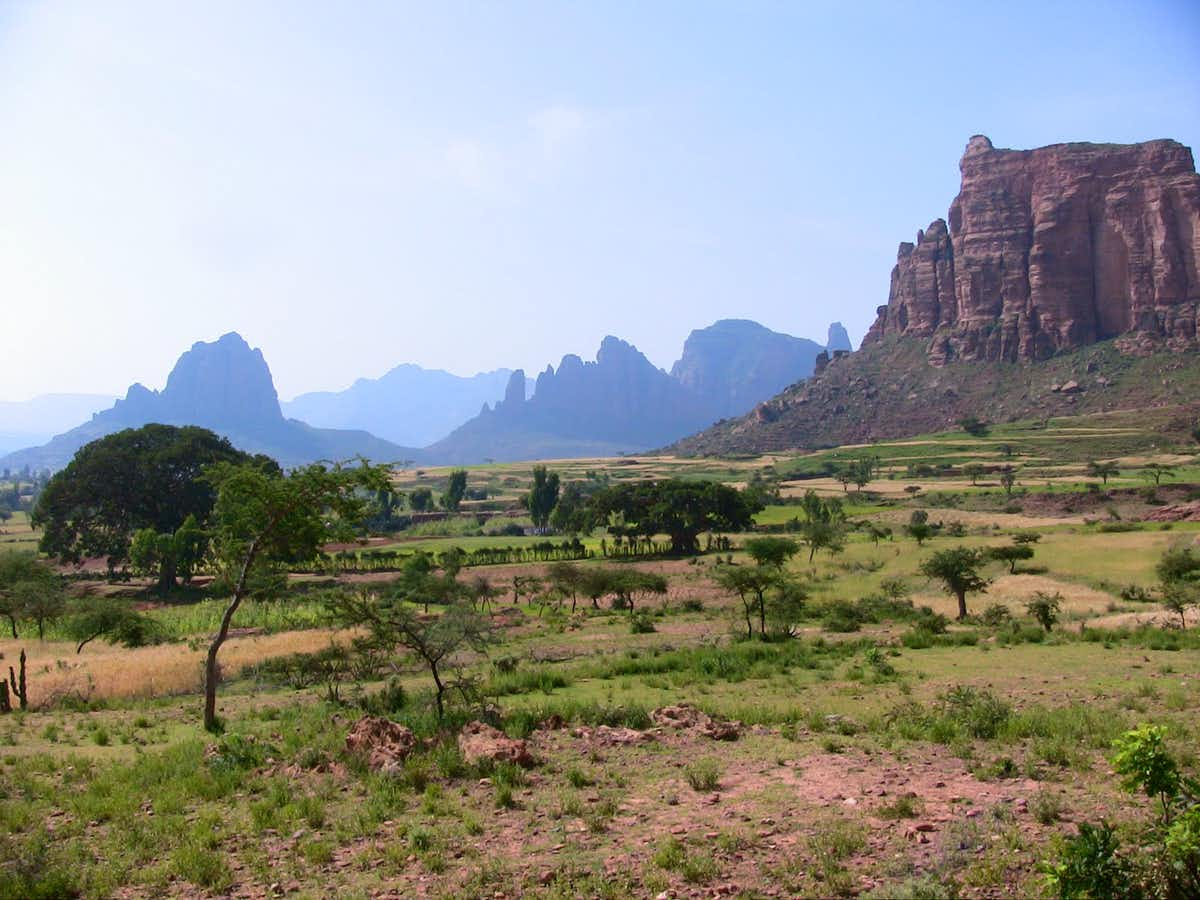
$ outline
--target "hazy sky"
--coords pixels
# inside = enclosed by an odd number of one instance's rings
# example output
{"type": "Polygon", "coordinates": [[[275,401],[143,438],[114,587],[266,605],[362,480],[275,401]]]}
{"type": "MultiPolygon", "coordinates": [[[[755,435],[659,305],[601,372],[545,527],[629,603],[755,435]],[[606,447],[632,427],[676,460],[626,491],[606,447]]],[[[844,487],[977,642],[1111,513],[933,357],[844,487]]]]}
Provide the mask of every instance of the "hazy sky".
{"type": "Polygon", "coordinates": [[[856,343],[885,299],[897,244],[945,213],[958,185],[957,161],[970,134],[985,133],[999,146],[1025,148],[1066,140],[1133,141],[1164,137],[1200,144],[1200,5],[1195,2],[923,4],[630,2],[474,3],[69,2],[0,0],[0,299],[6,323],[0,399],[23,399],[44,391],[122,391],[135,379],[160,388],[175,358],[193,342],[236,330],[265,352],[281,395],[338,388],[406,361],[463,373],[504,366],[538,370],[570,351],[591,359],[603,335],[617,333],[669,368],[688,332],[723,317],[749,317],[777,330],[823,340],[829,321],[843,320],[856,343]]]}

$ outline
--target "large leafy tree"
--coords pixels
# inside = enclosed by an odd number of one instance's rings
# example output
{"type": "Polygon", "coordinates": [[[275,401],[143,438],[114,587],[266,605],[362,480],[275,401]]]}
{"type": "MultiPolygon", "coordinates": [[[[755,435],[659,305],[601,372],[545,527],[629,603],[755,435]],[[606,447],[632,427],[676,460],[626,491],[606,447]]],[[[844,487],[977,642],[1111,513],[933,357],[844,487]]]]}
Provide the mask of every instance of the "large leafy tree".
{"type": "Polygon", "coordinates": [[[216,463],[253,463],[261,469],[279,471],[274,462],[263,456],[252,457],[234,448],[227,440],[201,427],[152,424],[135,429],[129,429],[95,440],[79,450],[69,465],[52,477],[33,511],[33,525],[42,529],[41,551],[73,564],[90,557],[106,557],[110,569],[128,559],[131,540],[137,530],[149,528],[156,534],[174,534],[190,515],[202,523],[208,518],[217,496],[214,484],[200,477],[205,467],[216,463]]]}
{"type": "Polygon", "coordinates": [[[524,499],[534,525],[539,530],[545,529],[559,499],[560,479],[558,474],[549,472],[545,465],[534,465],[532,472],[533,479],[530,490],[524,499]]]}
{"type": "Polygon", "coordinates": [[[981,576],[978,571],[984,560],[984,555],[982,551],[961,546],[936,552],[921,564],[919,572],[927,577],[941,581],[946,591],[955,596],[958,606],[958,620],[965,619],[967,615],[966,594],[974,592],[985,592],[989,582],[981,576]]]}
{"type": "Polygon", "coordinates": [[[591,505],[597,517],[602,520],[615,516],[623,520],[622,531],[650,538],[659,534],[669,535],[673,552],[679,554],[694,554],[699,552],[698,537],[702,532],[735,532],[743,530],[752,524],[753,516],[761,507],[738,490],[714,481],[667,479],[669,480],[627,482],[597,492],[591,499],[591,505]]]}
{"type": "Polygon", "coordinates": [[[369,513],[370,493],[387,487],[387,470],[365,464],[352,466],[312,464],[283,475],[252,464],[220,463],[209,468],[205,476],[218,492],[211,523],[213,553],[231,587],[231,595],[217,632],[209,646],[204,670],[205,690],[204,725],[207,730],[217,730],[216,691],[219,680],[218,653],[228,634],[235,614],[252,587],[256,576],[276,565],[309,560],[328,541],[349,539],[361,530],[369,513]]]}

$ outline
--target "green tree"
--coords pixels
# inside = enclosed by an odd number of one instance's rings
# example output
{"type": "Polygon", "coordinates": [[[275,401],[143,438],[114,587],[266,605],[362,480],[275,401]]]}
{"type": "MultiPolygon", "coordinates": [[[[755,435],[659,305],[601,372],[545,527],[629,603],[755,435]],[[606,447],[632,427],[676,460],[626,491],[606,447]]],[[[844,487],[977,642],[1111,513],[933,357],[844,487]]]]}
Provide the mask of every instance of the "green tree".
{"type": "Polygon", "coordinates": [[[41,551],[75,564],[88,557],[107,557],[110,569],[127,560],[132,533],[143,528],[152,528],[155,533],[174,533],[190,515],[205,523],[216,500],[215,486],[200,476],[206,466],[218,463],[252,464],[267,471],[278,471],[277,464],[265,457],[252,457],[235,449],[228,441],[203,428],[150,424],[137,429],[128,429],[91,442],[79,450],[69,465],[53,476],[39,498],[32,517],[34,526],[42,528],[41,551]]]}
{"type": "Polygon", "coordinates": [[[1034,548],[1028,544],[1013,544],[996,547],[988,548],[986,552],[989,558],[1009,565],[1011,574],[1015,574],[1017,562],[1031,559],[1034,555],[1034,548]]]}
{"type": "Polygon", "coordinates": [[[967,416],[959,420],[958,424],[965,432],[973,436],[978,437],[986,436],[989,431],[989,425],[974,416],[967,416]]]}
{"type": "Polygon", "coordinates": [[[207,652],[204,673],[205,686],[204,727],[209,731],[217,730],[216,692],[219,681],[218,655],[256,570],[278,564],[311,560],[326,541],[351,539],[360,529],[369,509],[363,494],[387,487],[387,470],[364,463],[354,466],[313,464],[283,475],[255,465],[219,463],[207,469],[207,478],[218,492],[211,519],[215,561],[225,570],[232,585],[232,595],[207,652]]]}
{"type": "Polygon", "coordinates": [[[0,554],[0,615],[9,620],[11,633],[14,639],[19,638],[18,621],[25,618],[22,598],[18,590],[19,586],[32,582],[38,582],[54,578],[53,573],[38,562],[33,553],[8,551],[0,554]]]}
{"type": "Polygon", "coordinates": [[[46,579],[28,580],[17,583],[13,589],[15,604],[19,609],[22,617],[35,623],[39,640],[44,640],[45,625],[60,619],[66,608],[66,597],[61,585],[56,579],[46,579]]]}
{"type": "Polygon", "coordinates": [[[1011,466],[1005,466],[1001,469],[999,479],[1001,485],[1005,492],[1006,496],[1011,498],[1012,491],[1016,483],[1016,470],[1011,466]]]}
{"type": "Polygon", "coordinates": [[[936,527],[928,523],[928,511],[919,509],[912,512],[908,523],[905,527],[905,531],[917,542],[919,546],[923,546],[924,541],[932,537],[936,532],[936,527]]]}
{"type": "Polygon", "coordinates": [[[182,578],[185,583],[190,582],[196,570],[203,560],[208,546],[207,536],[194,515],[190,514],[174,533],[158,533],[152,528],[139,529],[132,536],[129,552],[129,560],[135,572],[157,577],[157,591],[165,596],[176,584],[177,578],[182,578]]]}
{"type": "Polygon", "coordinates": [[[549,521],[552,528],[559,533],[571,535],[585,534],[591,531],[595,524],[591,520],[586,496],[579,482],[570,482],[563,486],[549,521]]]}
{"type": "Polygon", "coordinates": [[[424,512],[433,509],[433,497],[431,489],[427,487],[420,487],[413,490],[409,496],[409,503],[414,512],[424,512]]]}
{"type": "Polygon", "coordinates": [[[810,549],[809,562],[813,561],[817,551],[825,549],[835,552],[841,549],[846,528],[845,516],[841,502],[835,498],[823,498],[810,489],[804,496],[801,506],[805,518],[800,522],[800,534],[803,541],[810,549]]]}
{"type": "Polygon", "coordinates": [[[1026,609],[1044,629],[1047,633],[1051,632],[1053,625],[1057,623],[1063,600],[1061,593],[1050,594],[1042,591],[1036,591],[1031,598],[1025,604],[1026,609]]]}
{"type": "Polygon", "coordinates": [[[958,620],[966,619],[967,614],[966,595],[972,592],[985,592],[989,582],[978,574],[978,570],[982,562],[982,555],[980,551],[961,546],[938,551],[920,564],[919,572],[927,577],[940,580],[946,591],[956,597],[958,605],[958,620]]]}
{"type": "Polygon", "coordinates": [[[442,504],[446,510],[453,512],[458,510],[466,492],[468,472],[464,469],[456,469],[449,474],[446,488],[442,496],[442,504]]]}
{"type": "Polygon", "coordinates": [[[86,644],[98,638],[104,638],[107,642],[133,648],[151,643],[159,638],[161,630],[156,621],[131,607],[128,602],[115,598],[89,598],[87,602],[79,605],[76,611],[66,619],[66,632],[77,644],[76,653],[80,653],[86,644]]]}
{"type": "Polygon", "coordinates": [[[623,523],[617,527],[626,533],[651,538],[660,533],[670,536],[673,553],[684,555],[699,553],[698,537],[701,532],[734,532],[743,530],[752,524],[754,513],[760,510],[739,491],[717,481],[669,480],[627,482],[598,491],[590,500],[593,517],[602,521],[616,515],[623,523]]]}
{"type": "Polygon", "coordinates": [[[1157,463],[1149,463],[1142,467],[1141,475],[1145,480],[1152,481],[1156,488],[1161,485],[1161,480],[1165,477],[1174,477],[1175,473],[1174,467],[1169,465],[1157,463]]]}
{"type": "Polygon", "coordinates": [[[779,581],[780,573],[773,568],[757,565],[752,567],[730,566],[722,566],[715,569],[712,574],[713,581],[725,591],[737,595],[742,604],[748,638],[754,638],[754,619],[757,614],[761,623],[760,627],[765,631],[766,595],[779,581]]]}
{"type": "Polygon", "coordinates": [[[797,554],[800,548],[796,541],[787,538],[768,536],[747,539],[744,545],[744,551],[760,566],[766,566],[781,569],[786,565],[787,561],[797,554]]]}
{"type": "Polygon", "coordinates": [[[419,616],[411,601],[422,599],[411,594],[383,596],[361,591],[353,594],[337,595],[331,602],[335,618],[345,627],[368,629],[374,647],[384,652],[393,652],[398,648],[406,649],[418,658],[429,672],[434,688],[434,699],[439,722],[445,721],[446,695],[454,691],[472,700],[475,694],[473,682],[463,673],[458,656],[464,648],[484,653],[492,638],[491,622],[463,600],[446,603],[438,616],[419,616]]]}
{"type": "Polygon", "coordinates": [[[548,472],[545,465],[534,465],[532,472],[532,484],[530,490],[524,499],[534,525],[539,531],[544,531],[559,500],[560,484],[559,474],[548,472]]]}
{"type": "Polygon", "coordinates": [[[585,585],[584,570],[576,563],[564,561],[560,561],[549,564],[546,572],[547,578],[553,589],[557,590],[564,597],[571,597],[571,613],[576,612],[577,597],[585,585]]]}
{"type": "Polygon", "coordinates": [[[1100,478],[1106,487],[1109,477],[1115,477],[1120,475],[1120,468],[1115,462],[1109,461],[1100,461],[1092,460],[1087,463],[1087,469],[1089,476],[1096,478],[1100,478]]]}
{"type": "Polygon", "coordinates": [[[962,467],[963,474],[969,477],[973,486],[977,485],[979,477],[985,473],[986,469],[982,464],[976,463],[969,463],[962,467]]]}
{"type": "Polygon", "coordinates": [[[609,576],[609,589],[617,598],[614,604],[628,609],[633,614],[635,597],[640,594],[648,594],[667,595],[669,585],[665,577],[656,573],[631,568],[613,570],[609,576]]]}
{"type": "Polygon", "coordinates": [[[1170,612],[1179,616],[1181,629],[1187,627],[1187,613],[1189,609],[1200,605],[1200,555],[1190,547],[1176,546],[1167,550],[1156,565],[1156,572],[1160,580],[1163,606],[1170,612]]]}

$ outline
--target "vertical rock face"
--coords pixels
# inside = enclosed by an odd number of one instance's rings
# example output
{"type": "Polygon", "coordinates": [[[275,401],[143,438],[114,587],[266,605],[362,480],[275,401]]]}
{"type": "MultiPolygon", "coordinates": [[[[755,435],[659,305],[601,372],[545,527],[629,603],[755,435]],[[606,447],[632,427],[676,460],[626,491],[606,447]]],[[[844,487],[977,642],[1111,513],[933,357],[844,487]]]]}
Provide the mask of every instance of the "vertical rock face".
{"type": "Polygon", "coordinates": [[[961,163],[961,190],[950,208],[949,225],[939,219],[917,235],[916,244],[901,243],[889,297],[863,343],[898,333],[930,338],[929,357],[937,365],[952,359],[1042,359],[1056,352],[1131,333],[1175,346],[1195,346],[1200,312],[1200,185],[1190,149],[1172,140],[1130,145],[1064,143],[1029,151],[997,150],[985,136],[970,139],[961,163]]]}

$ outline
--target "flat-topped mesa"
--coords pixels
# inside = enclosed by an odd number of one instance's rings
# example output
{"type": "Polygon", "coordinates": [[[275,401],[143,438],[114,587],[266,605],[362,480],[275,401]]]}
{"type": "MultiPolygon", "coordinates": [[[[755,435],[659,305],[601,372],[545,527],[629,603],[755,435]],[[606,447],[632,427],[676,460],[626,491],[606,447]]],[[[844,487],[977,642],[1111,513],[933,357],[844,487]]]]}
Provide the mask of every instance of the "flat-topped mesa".
{"type": "Polygon", "coordinates": [[[1060,351],[1127,334],[1181,348],[1195,346],[1200,325],[1200,182],[1190,149],[1170,139],[1129,145],[1070,143],[1023,151],[996,149],[984,135],[971,137],[961,161],[962,186],[949,211],[949,226],[939,218],[912,243],[901,243],[889,295],[864,343],[900,333],[930,338],[930,361],[939,365],[950,359],[1042,359],[1060,351]]]}

